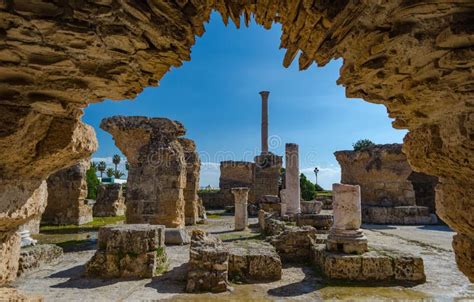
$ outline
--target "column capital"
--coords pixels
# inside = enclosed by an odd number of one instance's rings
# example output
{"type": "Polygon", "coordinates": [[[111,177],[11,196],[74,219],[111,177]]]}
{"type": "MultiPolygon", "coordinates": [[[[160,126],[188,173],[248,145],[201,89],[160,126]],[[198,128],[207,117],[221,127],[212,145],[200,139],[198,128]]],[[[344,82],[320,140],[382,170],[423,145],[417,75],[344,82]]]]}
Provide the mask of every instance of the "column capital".
{"type": "Polygon", "coordinates": [[[262,97],[263,98],[268,98],[268,97],[270,93],[269,91],[260,91],[259,93],[262,97]]]}

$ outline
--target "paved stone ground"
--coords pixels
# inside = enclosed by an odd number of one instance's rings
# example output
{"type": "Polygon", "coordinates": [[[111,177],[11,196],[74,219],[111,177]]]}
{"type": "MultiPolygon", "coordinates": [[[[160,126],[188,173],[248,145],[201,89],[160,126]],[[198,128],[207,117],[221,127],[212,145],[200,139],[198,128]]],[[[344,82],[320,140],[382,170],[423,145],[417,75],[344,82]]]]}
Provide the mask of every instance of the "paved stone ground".
{"type": "MultiPolygon", "coordinates": [[[[16,281],[13,286],[24,292],[44,295],[46,301],[201,301],[254,301],[297,300],[301,301],[336,300],[364,301],[368,300],[387,301],[453,300],[463,298],[467,301],[474,300],[474,287],[456,268],[450,240],[453,234],[446,226],[383,226],[365,225],[365,232],[369,240],[369,247],[382,248],[414,253],[424,258],[427,283],[409,288],[400,286],[378,287],[335,284],[326,284],[310,267],[284,267],[282,280],[275,282],[259,284],[233,284],[234,291],[220,294],[185,294],[186,263],[189,257],[189,246],[178,246],[166,247],[170,262],[169,271],[157,278],[138,280],[111,280],[89,279],[82,277],[84,265],[93,255],[95,246],[93,242],[87,246],[81,246],[80,251],[67,252],[57,263],[43,267],[36,271],[28,273],[16,281]]],[[[237,240],[241,237],[255,237],[259,234],[251,231],[241,232],[233,232],[233,216],[225,216],[217,219],[210,219],[208,224],[200,227],[217,235],[226,241],[237,240]]],[[[251,219],[250,223],[255,223],[256,219],[251,219]]]]}

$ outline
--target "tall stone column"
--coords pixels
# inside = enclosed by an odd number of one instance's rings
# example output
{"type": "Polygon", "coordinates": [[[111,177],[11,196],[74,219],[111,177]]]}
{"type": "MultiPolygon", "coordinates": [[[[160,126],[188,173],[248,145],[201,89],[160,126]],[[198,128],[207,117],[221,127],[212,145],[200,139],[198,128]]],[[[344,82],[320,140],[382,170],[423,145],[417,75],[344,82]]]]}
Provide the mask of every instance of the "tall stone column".
{"type": "Polygon", "coordinates": [[[185,223],[184,204],[184,189],[186,185],[186,164],[183,149],[177,138],[185,134],[185,129],[181,123],[164,118],[150,118],[139,116],[115,116],[102,120],[100,127],[113,135],[117,147],[124,153],[129,163],[129,171],[127,183],[127,202],[126,219],[127,223],[138,223],[161,224],[169,228],[184,227],[185,223]]]}
{"type": "Polygon", "coordinates": [[[249,188],[245,187],[241,187],[237,188],[232,188],[232,194],[234,195],[235,209],[235,231],[243,230],[247,227],[248,223],[248,214],[247,210],[248,200],[248,196],[249,188]]]}
{"type": "Polygon", "coordinates": [[[299,149],[297,144],[287,143],[285,147],[285,158],[286,162],[285,167],[285,189],[281,191],[281,199],[283,204],[283,208],[287,210],[281,214],[291,214],[289,215],[300,213],[300,183],[299,160],[299,149]]]}
{"type": "Polygon", "coordinates": [[[260,94],[262,99],[261,124],[261,153],[264,154],[268,153],[268,101],[268,97],[270,93],[269,91],[261,91],[260,94]]]}
{"type": "Polygon", "coordinates": [[[186,163],[186,186],[184,190],[185,210],[185,225],[193,225],[198,221],[199,217],[199,212],[198,203],[199,199],[198,192],[199,186],[200,166],[201,164],[199,156],[196,150],[196,146],[193,140],[185,138],[178,138],[179,141],[183,149],[186,163]]]}
{"type": "Polygon", "coordinates": [[[361,211],[361,198],[360,185],[333,184],[333,208],[334,222],[328,236],[327,245],[327,250],[337,252],[362,254],[368,250],[367,245],[367,239],[360,228],[362,220],[361,211]]]}

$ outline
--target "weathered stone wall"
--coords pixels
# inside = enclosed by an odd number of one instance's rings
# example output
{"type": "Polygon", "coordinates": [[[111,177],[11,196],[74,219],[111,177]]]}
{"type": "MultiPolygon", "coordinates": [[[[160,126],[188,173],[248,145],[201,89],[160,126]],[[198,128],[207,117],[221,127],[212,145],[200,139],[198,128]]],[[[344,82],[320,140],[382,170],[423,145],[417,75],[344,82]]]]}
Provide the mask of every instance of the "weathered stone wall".
{"type": "Polygon", "coordinates": [[[336,151],[335,155],[341,167],[341,182],[347,184],[360,185],[361,189],[361,197],[363,205],[384,206],[412,206],[416,204],[415,193],[412,183],[408,178],[413,171],[403,153],[401,144],[390,144],[388,145],[378,145],[359,151],[336,151]]]}
{"type": "Polygon", "coordinates": [[[115,116],[102,120],[100,127],[112,134],[117,146],[127,158],[129,165],[129,170],[127,182],[127,204],[126,219],[127,223],[138,223],[161,224],[171,227],[183,227],[185,222],[183,190],[186,186],[186,164],[183,149],[177,137],[185,135],[185,129],[181,123],[164,118],[150,118],[138,116],[127,117],[121,116],[115,116]]]}
{"type": "Polygon", "coordinates": [[[55,261],[63,255],[63,251],[61,247],[53,244],[38,244],[38,245],[26,247],[20,250],[19,265],[17,276],[20,276],[25,273],[31,270],[39,268],[41,265],[55,261]]]}
{"type": "Polygon", "coordinates": [[[232,206],[233,204],[233,199],[232,202],[226,199],[225,198],[223,193],[219,191],[215,192],[215,191],[212,192],[199,192],[198,194],[201,199],[203,204],[206,209],[223,209],[227,206],[232,206]]]}
{"type": "MultiPolygon", "coordinates": [[[[386,106],[395,128],[409,130],[404,146],[410,164],[415,170],[439,177],[436,199],[438,215],[463,237],[465,244],[455,246],[457,255],[465,255],[464,246],[474,250],[474,225],[472,213],[474,190],[473,146],[474,123],[472,79],[473,42],[473,6],[470,0],[451,2],[437,0],[422,2],[399,0],[381,2],[333,1],[322,2],[300,1],[200,1],[139,2],[111,0],[95,2],[55,1],[46,2],[4,1],[0,3],[1,22],[0,81],[1,116],[0,121],[0,201],[0,232],[9,232],[29,220],[34,211],[23,210],[36,208],[28,202],[43,180],[52,173],[90,155],[96,146],[91,129],[82,124],[79,118],[85,105],[107,99],[131,99],[145,87],[155,85],[170,68],[190,59],[190,50],[196,39],[204,33],[204,23],[208,20],[213,9],[219,11],[225,23],[232,21],[239,27],[242,19],[247,26],[253,14],[257,23],[269,29],[275,21],[282,25],[281,47],[288,49],[282,62],[286,68],[298,56],[299,69],[308,69],[314,62],[321,66],[336,58],[344,58],[338,83],[346,87],[346,95],[386,106]]],[[[469,258],[458,258],[458,266],[473,279],[469,258]]]]}
{"type": "Polygon", "coordinates": [[[219,187],[222,194],[223,204],[227,206],[234,206],[234,198],[231,189],[237,187],[246,187],[250,189],[249,196],[249,201],[254,203],[254,196],[253,191],[254,183],[254,163],[250,162],[238,161],[222,161],[220,164],[220,170],[219,187]]]}
{"type": "Polygon", "coordinates": [[[199,217],[198,200],[199,196],[197,194],[199,188],[200,166],[201,164],[199,156],[196,150],[196,146],[193,140],[185,138],[178,138],[179,142],[183,148],[184,156],[186,164],[186,185],[184,190],[185,210],[185,224],[190,225],[194,224],[198,221],[199,217]]]}
{"type": "Polygon", "coordinates": [[[375,145],[359,151],[337,151],[335,155],[341,166],[341,179],[344,184],[357,184],[361,186],[363,211],[362,215],[364,223],[419,224],[430,224],[438,222],[433,214],[434,210],[434,188],[437,182],[437,178],[413,171],[403,153],[401,144],[375,145]]]}
{"type": "Polygon", "coordinates": [[[119,216],[125,215],[126,207],[125,202],[125,198],[122,185],[120,184],[100,184],[97,188],[97,194],[96,201],[93,207],[93,216],[96,217],[119,216]]]}
{"type": "Polygon", "coordinates": [[[47,181],[48,185],[48,199],[46,208],[41,219],[42,224],[70,224],[79,225],[91,222],[93,218],[92,213],[92,207],[86,203],[87,191],[86,173],[90,165],[90,160],[82,160],[77,164],[59,171],[50,176],[47,181]]]}
{"type": "Polygon", "coordinates": [[[254,175],[252,201],[256,202],[260,201],[265,195],[274,195],[279,196],[280,174],[282,166],[282,156],[275,155],[271,153],[267,153],[255,157],[254,175]]]}

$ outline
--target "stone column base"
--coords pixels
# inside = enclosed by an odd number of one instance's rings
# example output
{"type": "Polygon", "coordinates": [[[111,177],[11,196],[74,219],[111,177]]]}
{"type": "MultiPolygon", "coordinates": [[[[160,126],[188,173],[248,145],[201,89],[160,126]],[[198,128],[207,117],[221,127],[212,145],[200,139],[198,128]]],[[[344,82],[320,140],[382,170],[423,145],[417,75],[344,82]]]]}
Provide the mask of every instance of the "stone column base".
{"type": "Polygon", "coordinates": [[[348,254],[362,254],[368,251],[368,246],[366,237],[361,229],[355,230],[347,230],[331,229],[328,238],[326,245],[328,251],[336,252],[340,252],[348,254]]]}

